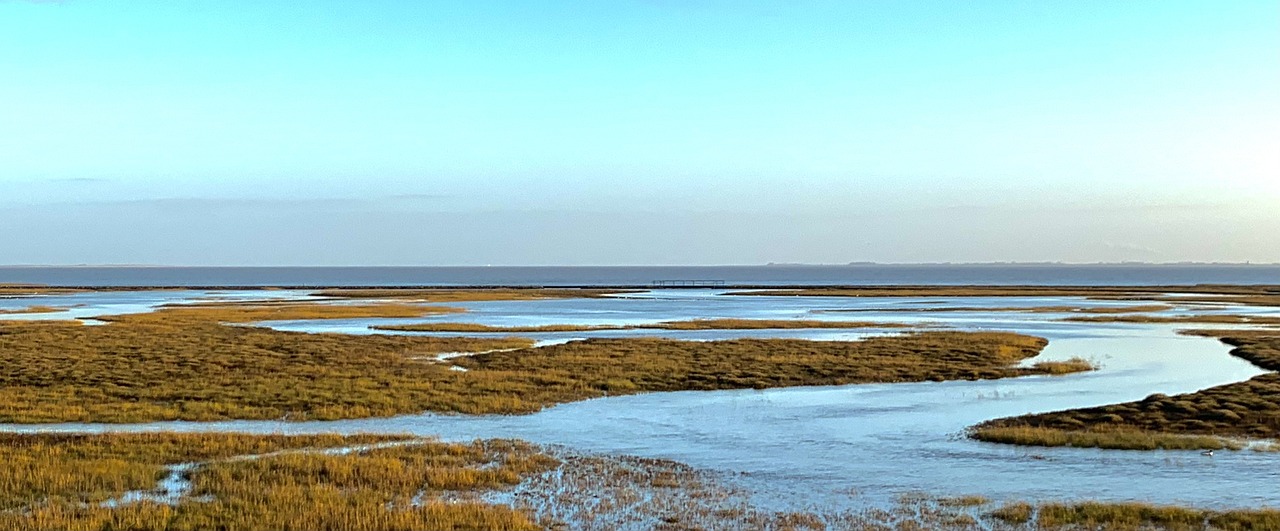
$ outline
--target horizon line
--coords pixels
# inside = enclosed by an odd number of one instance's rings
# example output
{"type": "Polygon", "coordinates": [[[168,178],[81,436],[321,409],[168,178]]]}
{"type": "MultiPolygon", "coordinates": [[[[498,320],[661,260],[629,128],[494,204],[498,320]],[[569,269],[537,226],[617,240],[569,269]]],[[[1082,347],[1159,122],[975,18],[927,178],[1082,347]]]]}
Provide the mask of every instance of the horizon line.
{"type": "Polygon", "coordinates": [[[244,264],[184,265],[156,264],[0,264],[0,269],[110,268],[196,269],[201,268],[271,268],[275,269],[334,268],[500,268],[623,268],[668,267],[708,268],[721,267],[853,267],[888,266],[1212,266],[1269,267],[1280,266],[1280,262],[1251,262],[1180,261],[1172,262],[1119,261],[1080,262],[1060,261],[994,261],[972,262],[892,262],[857,261],[842,263],[822,263],[776,262],[745,264],[510,264],[392,265],[367,264],[357,265],[299,265],[295,264],[251,265],[244,264]]]}

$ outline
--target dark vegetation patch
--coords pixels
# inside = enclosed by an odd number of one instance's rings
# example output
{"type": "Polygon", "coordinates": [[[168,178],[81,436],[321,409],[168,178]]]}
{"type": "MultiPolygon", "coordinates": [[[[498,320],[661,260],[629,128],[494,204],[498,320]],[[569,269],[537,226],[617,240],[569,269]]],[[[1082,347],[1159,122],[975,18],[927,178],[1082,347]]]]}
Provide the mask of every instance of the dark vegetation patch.
{"type": "MultiPolygon", "coordinates": [[[[1243,382],[1218,386],[1193,393],[1171,396],[1156,394],[1135,402],[992,420],[971,428],[971,437],[992,442],[1044,446],[1087,446],[1128,449],[1181,448],[1220,448],[1233,446],[1224,437],[1280,439],[1280,374],[1267,373],[1243,382]]],[[[1280,331],[1195,331],[1201,335],[1227,334],[1221,340],[1236,347],[1231,353],[1267,370],[1280,370],[1280,331]]]]}

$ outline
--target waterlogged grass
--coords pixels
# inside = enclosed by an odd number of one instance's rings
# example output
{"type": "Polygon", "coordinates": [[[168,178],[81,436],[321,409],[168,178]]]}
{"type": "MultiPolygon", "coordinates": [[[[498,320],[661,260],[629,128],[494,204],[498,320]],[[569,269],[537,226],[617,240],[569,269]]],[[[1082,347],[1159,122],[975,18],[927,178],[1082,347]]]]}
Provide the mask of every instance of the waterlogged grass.
{"type": "Polygon", "coordinates": [[[136,324],[156,324],[171,326],[187,323],[203,324],[214,323],[249,323],[278,320],[344,319],[365,318],[412,318],[438,314],[463,312],[457,308],[397,303],[336,304],[283,301],[256,301],[244,303],[207,303],[167,306],[150,313],[103,316],[95,318],[103,321],[136,324]]]}
{"type": "Polygon", "coordinates": [[[1280,306],[1280,285],[1221,285],[1203,284],[1197,285],[1140,286],[1008,286],[863,286],[762,290],[734,292],[730,295],[781,296],[859,297],[1084,297],[1101,300],[1123,300],[1142,301],[1146,303],[1173,304],[1199,303],[1208,304],[1235,304],[1261,306],[1280,306]]]}
{"type": "Polygon", "coordinates": [[[899,323],[886,323],[855,321],[790,320],[746,319],[729,319],[698,319],[682,321],[672,321],[660,323],[656,325],[643,325],[636,328],[651,328],[669,330],[745,329],[841,329],[864,328],[906,328],[911,326],[899,323]]]}
{"type": "Polygon", "coordinates": [[[46,504],[96,503],[118,496],[126,490],[150,490],[166,472],[164,464],[222,459],[245,454],[259,454],[291,449],[329,447],[399,440],[404,437],[384,436],[251,436],[218,433],[204,434],[157,433],[96,435],[68,434],[0,434],[0,512],[46,504]]]}
{"type": "Polygon", "coordinates": [[[987,513],[986,516],[1005,523],[1010,524],[1020,525],[1029,523],[1035,516],[1036,509],[1032,504],[1025,502],[1014,502],[1007,503],[987,513]]]}
{"type": "Polygon", "coordinates": [[[426,302],[462,302],[508,300],[529,300],[575,298],[596,298],[614,294],[630,292],[625,290],[586,289],[510,288],[466,289],[425,288],[387,288],[383,289],[330,289],[317,292],[313,295],[325,297],[367,299],[403,299],[426,302]]]}
{"type": "Polygon", "coordinates": [[[63,312],[70,309],[66,307],[58,307],[39,305],[34,305],[25,308],[13,309],[0,309],[0,315],[33,314],[52,313],[63,312]]]}
{"type": "Polygon", "coordinates": [[[910,326],[899,323],[884,323],[856,321],[733,319],[697,319],[682,321],[673,321],[651,324],[627,325],[579,325],[559,324],[532,326],[494,326],[471,323],[420,323],[400,325],[377,325],[369,327],[376,330],[422,332],[508,333],[570,332],[616,330],[745,330],[768,329],[847,329],[870,328],[906,328],[910,326]]]}
{"type": "MultiPolygon", "coordinates": [[[[1280,374],[1268,373],[1243,382],[1214,387],[1193,393],[1174,396],[1156,394],[1135,402],[992,420],[970,429],[970,435],[978,440],[1021,445],[1094,447],[1116,449],[1238,449],[1243,446],[1236,439],[1280,439],[1280,374]]],[[[1193,331],[1200,335],[1231,334],[1221,340],[1236,347],[1231,353],[1270,371],[1280,369],[1280,331],[1193,331]]],[[[1257,448],[1274,447],[1265,444],[1257,448]]]]}
{"type": "Polygon", "coordinates": [[[1117,428],[1106,431],[1085,431],[1025,426],[1002,427],[996,426],[980,427],[971,430],[970,436],[978,440],[989,442],[1030,446],[1059,447],[1088,447],[1108,449],[1141,450],[1176,450],[1241,449],[1244,445],[1236,441],[1214,436],[1204,436],[1182,435],[1117,428]]]}
{"type": "Polygon", "coordinates": [[[919,313],[982,312],[1017,313],[1059,313],[1108,314],[1145,313],[1172,310],[1174,306],[1163,304],[1149,304],[1147,305],[1103,306],[1084,307],[1080,306],[1042,306],[1020,307],[984,307],[962,306],[944,306],[921,308],[888,307],[880,308],[857,308],[821,310],[825,313],[858,313],[867,312],[886,313],[919,313]]]}
{"type": "Polygon", "coordinates": [[[9,458],[0,463],[0,528],[39,530],[87,529],[195,530],[200,529],[247,530],[270,529],[286,530],[497,529],[539,529],[524,512],[490,503],[445,501],[443,495],[460,492],[473,493],[510,488],[523,478],[552,469],[558,462],[528,444],[510,441],[479,441],[468,444],[446,444],[420,440],[400,446],[364,448],[360,445],[404,439],[391,436],[316,436],[296,437],[223,434],[158,434],[142,435],[15,435],[0,439],[0,454],[9,458]],[[184,462],[198,463],[188,474],[193,490],[173,503],[142,502],[110,507],[100,503],[129,491],[148,490],[167,472],[163,465],[184,462]],[[316,453],[315,449],[354,446],[356,451],[340,455],[316,453]],[[257,453],[256,459],[234,458],[257,453]]]}
{"type": "Polygon", "coordinates": [[[858,342],[824,342],[800,340],[750,340],[691,342],[655,339],[603,339],[532,349],[530,339],[311,334],[220,324],[263,319],[266,311],[278,318],[376,312],[422,311],[422,307],[337,307],[333,311],[311,304],[297,307],[209,306],[163,309],[152,314],[117,316],[106,326],[83,326],[66,322],[0,323],[0,422],[33,423],[68,422],[140,422],[162,420],[286,419],[293,420],[376,417],[427,411],[469,413],[529,413],[554,404],[621,393],[986,378],[1059,373],[1059,368],[1014,366],[1042,350],[1045,340],[1016,334],[936,332],[874,338],[858,342]],[[450,360],[466,372],[437,361],[439,353],[495,351],[450,360]]]}
{"type": "Polygon", "coordinates": [[[837,287],[759,290],[732,292],[728,295],[763,296],[805,296],[828,297],[1055,297],[1059,296],[1134,295],[1144,293],[1142,289],[1123,287],[986,286],[902,286],[837,287]]]}
{"type": "Polygon", "coordinates": [[[1280,317],[1232,315],[1191,315],[1169,316],[1129,315],[1109,315],[1107,316],[1075,316],[1063,319],[1063,321],[1101,323],[1145,323],[1168,324],[1230,324],[1253,325],[1280,325],[1280,317]]]}
{"type": "Polygon", "coordinates": [[[20,297],[36,295],[67,294],[83,291],[78,289],[56,288],[38,285],[18,284],[0,284],[0,296],[9,297],[20,297]]]}
{"type": "Polygon", "coordinates": [[[1023,296],[1035,297],[1048,296],[1112,297],[1117,296],[1164,296],[1170,293],[1212,295],[1261,296],[1280,296],[1280,286],[1258,285],[1203,285],[1139,286],[1069,286],[1011,285],[1007,286],[977,285],[960,286],[932,285],[856,286],[743,291],[729,293],[733,295],[886,297],[990,297],[1023,296]]]}
{"type": "Polygon", "coordinates": [[[1217,511],[1136,503],[1075,502],[1038,504],[1011,502],[998,506],[983,496],[932,497],[923,493],[907,493],[891,507],[857,510],[814,506],[798,512],[780,512],[760,507],[751,493],[724,481],[722,476],[666,460],[574,454],[503,439],[450,444],[395,435],[310,436],[154,433],[150,434],[0,434],[0,529],[49,530],[301,530],[322,529],[363,530],[600,529],[1054,529],[1277,529],[1280,511],[1268,509],[1217,511]],[[150,491],[181,462],[189,488],[144,502],[118,502],[124,494],[150,491]]]}
{"type": "Polygon", "coordinates": [[[1088,371],[1096,369],[1095,365],[1089,361],[1079,357],[1075,357],[1062,361],[1052,361],[1038,362],[1033,364],[1033,368],[1044,374],[1053,375],[1062,375],[1088,371]]]}
{"type": "Polygon", "coordinates": [[[573,332],[619,330],[628,329],[622,325],[578,325],[560,324],[529,326],[496,326],[473,323],[414,323],[399,325],[375,325],[368,327],[374,330],[412,332],[446,332],[469,333],[532,333],[555,332],[573,332]]]}
{"type": "Polygon", "coordinates": [[[1207,529],[1228,531],[1247,530],[1280,529],[1280,510],[1266,509],[1252,510],[1214,511],[1172,506],[1163,506],[1141,503],[1119,503],[1086,502],[1069,504],[1046,504],[1039,507],[1037,513],[1037,526],[1048,529],[1093,529],[1126,530],[1132,529],[1195,530],[1207,529]]]}

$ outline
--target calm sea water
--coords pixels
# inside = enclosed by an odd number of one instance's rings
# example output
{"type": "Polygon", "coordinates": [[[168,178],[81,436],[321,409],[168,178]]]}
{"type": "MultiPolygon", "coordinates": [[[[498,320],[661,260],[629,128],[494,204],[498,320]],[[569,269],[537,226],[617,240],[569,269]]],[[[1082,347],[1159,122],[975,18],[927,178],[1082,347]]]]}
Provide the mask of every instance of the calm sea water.
{"type": "Polygon", "coordinates": [[[1174,285],[1208,283],[1233,284],[1280,284],[1280,265],[848,265],[844,266],[647,266],[597,267],[0,267],[0,283],[25,283],[68,286],[348,286],[410,285],[431,286],[470,285],[566,286],[613,285],[648,285],[656,281],[721,281],[729,285],[886,285],[890,284],[1097,285],[1174,285]]]}

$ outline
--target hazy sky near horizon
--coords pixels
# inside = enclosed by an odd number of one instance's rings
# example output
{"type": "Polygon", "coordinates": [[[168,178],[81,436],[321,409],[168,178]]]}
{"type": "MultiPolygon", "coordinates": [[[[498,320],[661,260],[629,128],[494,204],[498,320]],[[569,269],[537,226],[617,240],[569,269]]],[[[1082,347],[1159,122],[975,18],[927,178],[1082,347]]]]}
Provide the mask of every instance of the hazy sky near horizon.
{"type": "Polygon", "coordinates": [[[464,1],[0,0],[0,264],[347,265],[842,263],[852,261],[1280,261],[1280,2],[1216,0],[949,1],[899,0],[472,0],[464,1]]]}

